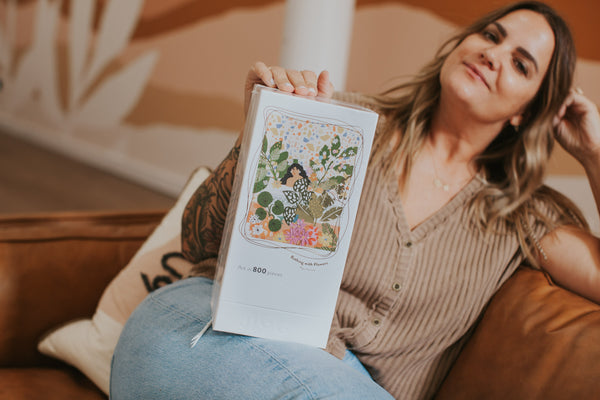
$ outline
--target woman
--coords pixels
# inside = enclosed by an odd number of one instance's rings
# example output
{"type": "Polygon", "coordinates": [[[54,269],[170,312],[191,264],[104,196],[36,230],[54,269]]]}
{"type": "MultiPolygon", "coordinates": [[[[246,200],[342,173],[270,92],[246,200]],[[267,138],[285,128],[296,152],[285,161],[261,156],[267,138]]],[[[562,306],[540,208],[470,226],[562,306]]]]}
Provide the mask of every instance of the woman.
{"type": "MultiPolygon", "coordinates": [[[[128,323],[115,352],[111,388],[113,398],[145,398],[161,389],[171,398],[330,398],[349,399],[429,398],[435,392],[468,335],[469,330],[491,296],[522,262],[546,270],[557,283],[600,303],[600,241],[581,227],[586,224],[567,199],[540,184],[555,139],[581,162],[587,172],[596,200],[600,204],[600,116],[595,105],[571,87],[575,58],[571,36],[564,22],[547,5],[527,1],[491,13],[448,42],[414,80],[374,99],[350,94],[341,98],[369,105],[380,112],[382,119],[377,135],[326,352],[296,344],[274,342],[208,331],[191,351],[188,340],[210,320],[209,297],[214,268],[239,147],[235,148],[212,176],[198,189],[185,211],[182,229],[184,255],[197,264],[196,276],[157,291],[138,308],[128,323]],[[208,306],[199,307],[202,296],[208,306]]],[[[307,96],[332,97],[333,91],[327,73],[299,72],[257,63],[247,75],[247,96],[255,82],[307,96]]]]}
{"type": "Polygon", "coordinates": [[[293,187],[296,181],[302,178],[308,180],[308,177],[303,167],[298,163],[294,163],[289,166],[285,175],[281,179],[282,184],[289,187],[293,187]]]}

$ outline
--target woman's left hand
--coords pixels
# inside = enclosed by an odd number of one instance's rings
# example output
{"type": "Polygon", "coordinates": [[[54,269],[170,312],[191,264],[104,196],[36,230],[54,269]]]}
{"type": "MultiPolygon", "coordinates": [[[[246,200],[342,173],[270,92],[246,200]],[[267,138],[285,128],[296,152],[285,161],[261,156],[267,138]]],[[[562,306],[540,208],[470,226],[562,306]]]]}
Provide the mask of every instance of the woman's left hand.
{"type": "Polygon", "coordinates": [[[583,95],[581,90],[572,89],[568,97],[567,97],[554,121],[555,127],[555,135],[556,139],[563,148],[580,162],[585,167],[592,163],[597,163],[600,159],[600,114],[598,108],[593,102],[583,95]]]}

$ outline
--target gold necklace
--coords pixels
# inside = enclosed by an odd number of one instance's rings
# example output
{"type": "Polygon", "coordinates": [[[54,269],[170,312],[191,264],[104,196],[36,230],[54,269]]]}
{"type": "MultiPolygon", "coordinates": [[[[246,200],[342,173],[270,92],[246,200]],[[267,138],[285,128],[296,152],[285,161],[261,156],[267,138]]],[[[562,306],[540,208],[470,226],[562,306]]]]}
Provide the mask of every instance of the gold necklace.
{"type": "Polygon", "coordinates": [[[473,177],[469,176],[468,178],[464,179],[459,182],[450,184],[443,181],[439,176],[437,167],[433,153],[433,150],[430,143],[426,142],[429,149],[430,156],[432,163],[434,173],[433,184],[436,188],[440,189],[447,193],[450,192],[451,186],[458,185],[462,185],[468,181],[473,177]]]}

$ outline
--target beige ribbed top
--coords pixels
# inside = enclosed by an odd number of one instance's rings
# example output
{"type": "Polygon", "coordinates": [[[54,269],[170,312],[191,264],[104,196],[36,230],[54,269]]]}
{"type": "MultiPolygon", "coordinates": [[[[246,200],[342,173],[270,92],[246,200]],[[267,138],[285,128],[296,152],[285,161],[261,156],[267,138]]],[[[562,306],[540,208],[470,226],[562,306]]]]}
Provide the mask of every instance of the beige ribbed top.
{"type": "Polygon", "coordinates": [[[354,352],[371,373],[374,379],[398,399],[429,398],[437,388],[460,349],[460,340],[473,324],[489,299],[523,260],[515,236],[498,234],[484,236],[470,226],[465,214],[466,204],[482,183],[475,179],[439,211],[411,231],[405,218],[395,182],[386,181],[379,168],[371,168],[367,175],[338,301],[328,347],[333,354],[341,356],[346,347],[354,352]]]}
{"type": "MultiPolygon", "coordinates": [[[[519,248],[515,234],[499,226],[493,233],[485,235],[473,227],[466,215],[469,201],[483,183],[476,177],[441,209],[412,230],[408,226],[401,203],[396,179],[385,177],[379,165],[370,165],[366,177],[328,344],[327,351],[341,358],[347,348],[356,354],[378,383],[398,399],[429,399],[435,392],[458,354],[470,329],[493,294],[507,280],[524,258],[519,248]]],[[[546,232],[542,225],[532,221],[533,236],[540,239],[546,232]]],[[[345,95],[342,100],[365,104],[363,98],[356,95],[345,95]]],[[[214,269],[216,258],[202,262],[203,268],[214,269]]],[[[210,275],[205,269],[203,275],[210,275]]]]}
{"type": "MultiPolygon", "coordinates": [[[[371,165],[367,173],[327,350],[340,357],[347,348],[354,352],[376,380],[397,399],[429,399],[436,391],[466,340],[467,334],[492,296],[511,275],[524,259],[515,234],[499,224],[490,234],[484,234],[473,226],[467,215],[469,201],[484,183],[476,177],[443,207],[429,218],[411,230],[405,217],[398,191],[397,179],[385,177],[379,165],[371,165]]],[[[542,225],[531,221],[533,237],[540,239],[546,232],[542,225]]],[[[361,96],[345,94],[342,100],[365,104],[361,96]]]]}

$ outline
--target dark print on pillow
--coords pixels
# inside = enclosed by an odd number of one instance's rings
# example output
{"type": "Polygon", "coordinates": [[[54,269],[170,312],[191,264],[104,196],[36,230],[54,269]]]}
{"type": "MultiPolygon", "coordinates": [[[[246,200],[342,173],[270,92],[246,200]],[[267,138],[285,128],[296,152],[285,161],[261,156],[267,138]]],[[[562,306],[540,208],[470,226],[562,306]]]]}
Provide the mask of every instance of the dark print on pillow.
{"type": "Polygon", "coordinates": [[[161,267],[168,273],[164,275],[155,275],[152,280],[146,273],[141,272],[141,278],[146,289],[149,293],[173,282],[182,279],[183,275],[177,271],[176,266],[169,264],[169,260],[173,258],[187,262],[185,256],[180,252],[171,252],[164,254],[161,258],[161,267]]]}
{"type": "Polygon", "coordinates": [[[265,129],[261,148],[252,165],[256,170],[250,190],[251,196],[243,229],[244,236],[248,239],[270,247],[309,248],[323,251],[327,253],[335,252],[338,241],[344,230],[344,210],[352,191],[356,167],[362,154],[363,136],[360,128],[330,121],[322,121],[317,118],[271,107],[265,110],[265,129]]]}

